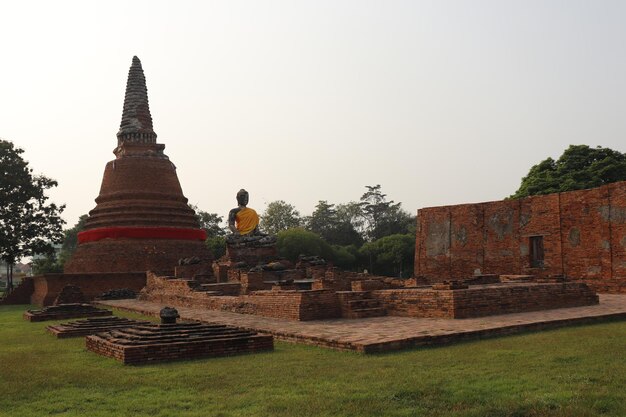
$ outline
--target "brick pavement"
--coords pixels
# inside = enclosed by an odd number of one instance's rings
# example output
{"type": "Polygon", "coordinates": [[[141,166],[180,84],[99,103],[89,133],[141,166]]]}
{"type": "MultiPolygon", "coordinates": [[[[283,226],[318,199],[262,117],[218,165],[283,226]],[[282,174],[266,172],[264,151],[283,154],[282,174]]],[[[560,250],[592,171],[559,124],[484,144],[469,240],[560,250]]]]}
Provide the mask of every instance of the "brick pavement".
{"type": "MultiPolygon", "coordinates": [[[[338,319],[318,321],[300,322],[197,308],[177,307],[182,319],[230,325],[263,333],[271,333],[278,339],[342,350],[353,350],[366,353],[372,353],[404,349],[417,346],[447,344],[459,341],[579,324],[615,319],[626,320],[626,295],[608,294],[600,294],[600,305],[558,309],[465,319],[416,318],[388,316],[362,319],[338,319]]],[[[157,316],[163,305],[157,303],[133,300],[98,301],[100,305],[157,316]]]]}

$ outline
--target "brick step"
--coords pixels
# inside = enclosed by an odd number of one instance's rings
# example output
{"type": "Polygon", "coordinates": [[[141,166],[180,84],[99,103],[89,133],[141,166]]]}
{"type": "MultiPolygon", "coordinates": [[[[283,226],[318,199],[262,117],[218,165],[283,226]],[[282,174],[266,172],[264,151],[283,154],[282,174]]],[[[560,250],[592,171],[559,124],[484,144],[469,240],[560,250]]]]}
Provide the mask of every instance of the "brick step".
{"type": "Polygon", "coordinates": [[[354,300],[360,300],[367,299],[371,298],[370,291],[338,291],[337,294],[339,295],[340,299],[342,299],[348,302],[354,300]]]}
{"type": "Polygon", "coordinates": [[[381,306],[379,301],[375,299],[361,299],[359,300],[349,300],[347,303],[347,308],[350,310],[355,310],[369,308],[376,308],[381,306]]]}
{"type": "Polygon", "coordinates": [[[346,318],[353,318],[351,319],[363,318],[378,317],[386,315],[386,310],[382,307],[376,307],[374,308],[365,308],[352,310],[344,313],[343,316],[346,318]]]}

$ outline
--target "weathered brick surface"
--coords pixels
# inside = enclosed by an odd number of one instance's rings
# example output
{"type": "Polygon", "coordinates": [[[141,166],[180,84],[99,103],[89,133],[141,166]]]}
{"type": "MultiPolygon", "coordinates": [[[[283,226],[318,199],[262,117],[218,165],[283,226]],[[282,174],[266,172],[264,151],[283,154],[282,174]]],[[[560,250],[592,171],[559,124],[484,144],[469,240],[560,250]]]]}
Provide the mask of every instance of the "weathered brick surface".
{"type": "Polygon", "coordinates": [[[274,291],[270,290],[252,291],[247,294],[227,296],[213,295],[202,290],[206,288],[216,288],[220,285],[240,285],[239,283],[207,284],[198,289],[193,281],[170,279],[152,273],[148,273],[147,285],[138,297],[142,300],[156,302],[179,307],[186,307],[199,306],[209,309],[295,320],[306,321],[340,317],[339,305],[335,293],[329,290],[307,291],[274,291]]]}
{"type": "Polygon", "coordinates": [[[372,297],[379,300],[385,306],[388,315],[412,317],[465,318],[553,309],[558,308],[583,306],[597,304],[599,299],[597,295],[584,284],[571,282],[564,283],[529,283],[471,286],[467,289],[449,290],[421,289],[403,289],[372,291],[372,297]]]}
{"type": "Polygon", "coordinates": [[[113,314],[110,310],[100,309],[88,304],[64,304],[61,305],[45,307],[40,310],[28,310],[23,314],[23,318],[32,322],[36,322],[54,320],[59,320],[73,318],[88,317],[109,316],[113,314]]]}
{"type": "Polygon", "coordinates": [[[207,248],[202,241],[167,239],[104,239],[99,241],[80,244],[64,269],[65,273],[94,273],[117,272],[144,272],[148,270],[163,271],[172,274],[180,258],[196,256],[201,257],[207,257],[207,248]]]}
{"type": "Polygon", "coordinates": [[[14,288],[12,292],[5,297],[0,300],[0,305],[8,305],[31,304],[31,296],[34,291],[34,285],[32,277],[26,277],[14,288]]]}
{"type": "Polygon", "coordinates": [[[418,215],[416,254],[414,275],[432,282],[453,279],[463,279],[478,274],[533,275],[540,278],[557,275],[564,275],[570,278],[583,280],[600,292],[626,292],[626,181],[592,189],[538,196],[521,199],[420,209],[418,215]],[[530,256],[530,239],[534,236],[543,236],[544,267],[532,267],[530,256]]]}
{"type": "Polygon", "coordinates": [[[54,299],[53,305],[70,304],[83,304],[88,301],[78,286],[70,284],[64,286],[58,296],[54,299]]]}
{"type": "Polygon", "coordinates": [[[69,338],[89,335],[111,330],[149,324],[150,322],[110,316],[106,317],[99,317],[54,325],[47,326],[46,330],[58,338],[69,338]]]}
{"type": "MultiPolygon", "coordinates": [[[[222,323],[259,332],[273,334],[276,339],[342,350],[351,350],[369,353],[405,349],[417,346],[442,344],[501,335],[508,335],[524,331],[534,331],[571,325],[589,324],[609,320],[624,320],[626,316],[626,295],[616,294],[600,294],[600,304],[582,307],[551,309],[552,310],[507,314],[495,316],[454,320],[446,318],[426,318],[387,316],[356,320],[346,319],[300,322],[251,315],[235,314],[198,307],[178,307],[182,319],[197,320],[208,323],[222,323]]],[[[104,305],[158,317],[163,304],[134,300],[102,301],[104,305]]]]}
{"type": "Polygon", "coordinates": [[[101,355],[113,358],[127,364],[138,364],[192,359],[217,356],[222,356],[273,350],[273,335],[262,335],[228,326],[212,324],[188,323],[164,325],[155,324],[141,325],[130,328],[109,331],[86,337],[86,348],[101,355]]]}
{"type": "Polygon", "coordinates": [[[47,306],[53,304],[54,300],[65,286],[69,284],[74,285],[79,287],[87,300],[92,300],[104,292],[114,289],[127,288],[138,292],[145,286],[146,280],[146,272],[138,272],[136,273],[103,273],[99,274],[95,273],[75,274],[45,274],[40,276],[32,277],[34,289],[30,298],[30,303],[39,306],[47,306]]]}

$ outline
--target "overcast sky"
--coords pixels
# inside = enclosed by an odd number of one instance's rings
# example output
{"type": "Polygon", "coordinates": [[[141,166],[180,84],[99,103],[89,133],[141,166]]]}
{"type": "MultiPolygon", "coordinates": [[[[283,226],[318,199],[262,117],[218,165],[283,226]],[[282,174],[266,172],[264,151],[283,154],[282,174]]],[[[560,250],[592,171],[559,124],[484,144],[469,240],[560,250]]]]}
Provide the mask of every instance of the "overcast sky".
{"type": "Polygon", "coordinates": [[[503,199],[514,192],[530,167],[549,156],[557,158],[569,144],[601,145],[626,152],[626,1],[529,1],[392,1],[291,1],[28,1],[0,0],[0,136],[22,148],[33,169],[59,181],[52,200],[68,205],[64,214],[69,226],[95,206],[105,164],[112,159],[121,116],[127,74],[133,55],[140,57],[145,72],[155,132],[175,166],[185,195],[203,210],[224,215],[236,205],[235,194],[242,187],[251,192],[250,206],[262,212],[268,202],[282,199],[309,215],[318,200],[341,203],[359,199],[366,185],[381,184],[384,192],[413,214],[420,207],[503,199]]]}

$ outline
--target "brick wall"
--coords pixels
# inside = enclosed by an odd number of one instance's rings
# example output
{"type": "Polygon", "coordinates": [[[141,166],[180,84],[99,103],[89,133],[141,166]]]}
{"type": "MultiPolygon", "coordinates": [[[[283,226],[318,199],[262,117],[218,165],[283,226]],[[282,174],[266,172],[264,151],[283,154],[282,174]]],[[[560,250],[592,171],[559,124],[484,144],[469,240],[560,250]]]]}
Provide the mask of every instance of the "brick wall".
{"type": "Polygon", "coordinates": [[[471,277],[475,274],[527,274],[543,277],[551,275],[565,275],[573,279],[582,279],[599,292],[626,292],[626,181],[592,189],[530,197],[522,199],[420,209],[418,213],[414,275],[424,277],[430,282],[471,277]],[[542,236],[544,251],[543,267],[531,266],[530,239],[536,236],[542,236]]]}
{"type": "Polygon", "coordinates": [[[534,283],[476,286],[458,290],[406,289],[371,291],[372,297],[380,301],[385,307],[389,316],[424,317],[459,318],[479,317],[491,315],[590,305],[598,303],[598,296],[584,284],[571,282],[563,283],[534,283]]]}
{"type": "MultiPolygon", "coordinates": [[[[140,299],[174,306],[187,307],[203,307],[213,310],[229,311],[244,314],[253,314],[262,316],[302,321],[323,319],[340,317],[339,305],[335,292],[328,290],[306,291],[264,291],[254,291],[247,294],[235,296],[209,296],[201,291],[194,291],[193,281],[169,279],[152,273],[148,273],[147,284],[140,294],[140,299]]],[[[212,287],[220,284],[211,284],[212,287]]]]}
{"type": "Polygon", "coordinates": [[[129,273],[75,274],[45,274],[41,276],[32,277],[34,289],[30,298],[31,304],[42,306],[52,305],[55,299],[66,285],[70,284],[78,286],[87,300],[91,300],[108,290],[127,288],[138,292],[146,285],[146,272],[142,273],[129,273]]]}

